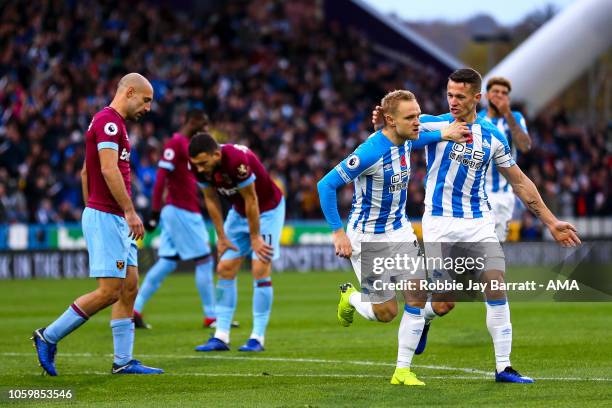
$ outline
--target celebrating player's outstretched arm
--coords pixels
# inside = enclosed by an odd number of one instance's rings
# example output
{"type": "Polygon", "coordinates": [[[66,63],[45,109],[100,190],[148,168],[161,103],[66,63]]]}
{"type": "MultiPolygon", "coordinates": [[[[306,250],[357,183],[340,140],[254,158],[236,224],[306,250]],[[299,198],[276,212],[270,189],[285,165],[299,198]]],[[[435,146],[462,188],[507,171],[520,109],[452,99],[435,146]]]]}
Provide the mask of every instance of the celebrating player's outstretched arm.
{"type": "Polygon", "coordinates": [[[515,193],[533,214],[537,216],[547,227],[556,241],[564,247],[573,247],[581,244],[575,228],[572,224],[557,219],[544,203],[535,185],[521,170],[516,164],[508,168],[498,167],[499,172],[509,181],[513,188],[515,193]]]}
{"type": "MultiPolygon", "coordinates": [[[[440,129],[440,139],[450,141],[457,143],[469,142],[470,131],[465,121],[455,121],[440,129]]],[[[431,132],[421,129],[418,140],[413,143],[413,148],[419,148],[436,141],[437,132],[431,132]]],[[[381,106],[377,105],[372,112],[372,123],[375,129],[383,128],[384,123],[384,112],[381,106]]]]}

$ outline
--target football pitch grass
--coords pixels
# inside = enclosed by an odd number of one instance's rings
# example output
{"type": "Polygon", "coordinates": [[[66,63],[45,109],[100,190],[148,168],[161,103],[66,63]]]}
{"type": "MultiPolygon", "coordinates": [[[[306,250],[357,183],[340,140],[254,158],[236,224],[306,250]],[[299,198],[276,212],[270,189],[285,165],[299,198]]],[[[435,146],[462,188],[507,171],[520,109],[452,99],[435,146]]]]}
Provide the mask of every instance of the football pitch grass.
{"type": "Polygon", "coordinates": [[[485,306],[480,303],[460,303],[450,315],[433,322],[426,353],[413,359],[413,369],[427,385],[423,387],[393,386],[389,384],[396,357],[398,319],[388,324],[365,321],[356,315],[354,324],[348,328],[340,327],[335,319],[339,284],[349,280],[355,283],[354,274],[347,272],[280,273],[273,276],[275,299],[264,353],[244,354],[237,351],[250,334],[252,281],[249,274],[240,272],[237,318],[242,326],[232,331],[232,351],[211,354],[194,352],[194,347],[207,339],[211,332],[202,328],[199,302],[192,273],[172,274],[146,307],[145,316],[154,329],[136,331],[135,356],[145,364],[166,369],[166,374],[159,376],[111,376],[112,338],[109,324],[110,310],[103,311],[59,344],[57,359],[58,377],[42,376],[30,338],[33,329],[46,325],[59,315],[76,297],[96,287],[94,280],[40,280],[0,282],[0,405],[31,406],[197,406],[357,406],[361,407],[382,406],[612,406],[612,303],[531,303],[510,301],[514,335],[512,365],[522,373],[537,378],[533,385],[495,383],[493,377],[494,360],[491,340],[485,325],[485,306]],[[71,402],[50,401],[8,402],[7,389],[72,389],[75,397],[71,402]]]}

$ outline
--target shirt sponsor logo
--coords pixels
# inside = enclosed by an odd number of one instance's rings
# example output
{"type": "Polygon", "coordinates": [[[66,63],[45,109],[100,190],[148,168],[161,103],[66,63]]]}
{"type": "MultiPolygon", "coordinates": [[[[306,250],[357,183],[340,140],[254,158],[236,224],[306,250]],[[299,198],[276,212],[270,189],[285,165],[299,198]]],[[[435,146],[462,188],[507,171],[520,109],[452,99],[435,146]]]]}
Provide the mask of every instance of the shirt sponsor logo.
{"type": "Polygon", "coordinates": [[[409,172],[408,170],[404,170],[399,173],[393,174],[391,178],[391,184],[388,188],[388,192],[392,193],[397,191],[406,190],[408,186],[408,182],[409,172]]]}
{"type": "Polygon", "coordinates": [[[228,188],[218,187],[217,190],[219,194],[226,196],[232,196],[236,194],[238,189],[234,187],[235,188],[228,188]]]}
{"type": "Polygon", "coordinates": [[[454,143],[452,150],[449,154],[449,158],[463,165],[476,170],[480,169],[483,165],[484,152],[482,151],[474,150],[473,148],[467,147],[462,144],[454,143]]]}
{"type": "Polygon", "coordinates": [[[120,156],[120,160],[127,161],[129,162],[131,153],[125,148],[124,147],[120,156]]]}

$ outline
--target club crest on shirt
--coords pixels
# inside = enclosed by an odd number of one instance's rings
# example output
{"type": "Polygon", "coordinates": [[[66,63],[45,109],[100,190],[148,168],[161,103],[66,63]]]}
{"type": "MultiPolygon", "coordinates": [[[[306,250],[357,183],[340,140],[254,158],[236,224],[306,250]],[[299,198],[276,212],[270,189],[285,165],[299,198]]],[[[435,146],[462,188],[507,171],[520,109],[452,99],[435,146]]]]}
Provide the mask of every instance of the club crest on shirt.
{"type": "Polygon", "coordinates": [[[122,260],[117,260],[116,263],[116,265],[119,270],[123,270],[124,266],[125,266],[125,262],[122,260]]]}
{"type": "Polygon", "coordinates": [[[237,174],[239,178],[245,178],[248,174],[249,170],[248,166],[243,163],[239,165],[237,169],[237,174]]]}

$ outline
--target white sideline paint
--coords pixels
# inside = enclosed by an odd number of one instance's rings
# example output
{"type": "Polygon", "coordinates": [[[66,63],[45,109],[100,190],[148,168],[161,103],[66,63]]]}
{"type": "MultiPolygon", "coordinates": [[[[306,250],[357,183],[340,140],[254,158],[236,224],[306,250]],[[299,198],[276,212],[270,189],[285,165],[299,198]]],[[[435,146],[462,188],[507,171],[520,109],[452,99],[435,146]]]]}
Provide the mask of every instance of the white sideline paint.
{"type": "MultiPolygon", "coordinates": [[[[169,359],[234,360],[246,361],[250,360],[298,363],[341,364],[376,366],[395,367],[393,363],[353,360],[339,360],[304,358],[262,357],[208,355],[204,353],[193,355],[153,354],[139,354],[138,358],[169,359]]],[[[237,373],[166,373],[163,375],[180,376],[197,376],[220,377],[224,376],[239,377],[306,377],[323,378],[328,377],[351,378],[387,378],[387,375],[351,374],[287,374],[237,373]]],[[[472,376],[455,375],[435,376],[419,375],[419,377],[434,379],[465,379],[472,380],[493,379],[493,372],[470,368],[430,365],[413,365],[414,368],[448,371],[458,371],[473,374],[481,374],[472,376]]],[[[532,377],[537,380],[554,381],[595,381],[612,382],[612,378],[594,377],[590,378],[578,377],[532,377]]],[[[75,353],[59,353],[60,356],[73,357],[99,357],[112,358],[113,354],[75,353]]],[[[0,356],[13,357],[34,356],[34,353],[18,352],[1,352],[0,356]]],[[[108,375],[108,372],[96,372],[92,371],[81,374],[108,375]]]]}

